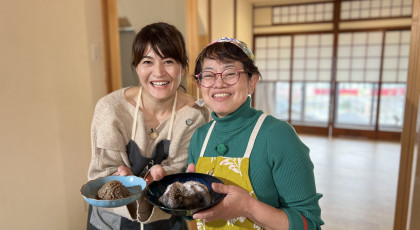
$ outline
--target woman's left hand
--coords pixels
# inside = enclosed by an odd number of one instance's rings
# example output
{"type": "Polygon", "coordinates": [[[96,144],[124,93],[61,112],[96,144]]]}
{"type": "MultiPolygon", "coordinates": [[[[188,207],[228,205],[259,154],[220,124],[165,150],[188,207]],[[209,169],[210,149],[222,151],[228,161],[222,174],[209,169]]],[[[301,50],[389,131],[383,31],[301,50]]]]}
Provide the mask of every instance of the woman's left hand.
{"type": "Polygon", "coordinates": [[[150,170],[150,174],[153,180],[156,181],[161,180],[165,175],[166,177],[166,173],[165,171],[161,165],[154,165],[150,170]]]}
{"type": "Polygon", "coordinates": [[[162,180],[161,179],[165,176],[166,176],[166,172],[165,171],[161,165],[153,165],[149,171],[144,178],[147,184],[147,185],[154,181],[162,180]]]}
{"type": "Polygon", "coordinates": [[[134,175],[130,168],[126,167],[128,166],[122,165],[118,167],[117,172],[116,172],[112,175],[123,176],[129,176],[134,175]]]}
{"type": "Polygon", "coordinates": [[[195,214],[193,216],[194,219],[202,219],[208,221],[221,220],[227,220],[238,217],[244,216],[248,216],[249,205],[248,205],[252,198],[254,199],[247,191],[239,187],[232,185],[226,185],[219,183],[212,183],[212,187],[215,192],[222,193],[226,194],[226,197],[219,203],[215,206],[207,210],[202,211],[195,214]]]}

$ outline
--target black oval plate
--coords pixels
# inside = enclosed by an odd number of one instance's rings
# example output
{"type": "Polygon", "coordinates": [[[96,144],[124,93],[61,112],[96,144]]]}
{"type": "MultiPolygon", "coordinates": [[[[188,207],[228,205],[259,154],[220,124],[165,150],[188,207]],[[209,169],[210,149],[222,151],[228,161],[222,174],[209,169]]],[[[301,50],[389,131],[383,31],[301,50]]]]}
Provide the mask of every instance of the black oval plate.
{"type": "Polygon", "coordinates": [[[197,173],[179,173],[177,174],[168,175],[159,181],[155,181],[149,184],[150,185],[146,188],[145,195],[146,199],[153,205],[170,214],[179,216],[183,216],[188,219],[192,219],[192,215],[197,212],[207,209],[215,205],[221,201],[226,195],[220,193],[214,192],[211,186],[212,183],[220,183],[224,184],[221,180],[213,176],[207,174],[197,173]],[[193,209],[174,209],[166,207],[160,202],[159,203],[159,198],[163,195],[165,191],[168,186],[175,182],[179,182],[184,183],[188,181],[196,181],[206,185],[209,191],[212,195],[213,199],[210,205],[193,209]]]}

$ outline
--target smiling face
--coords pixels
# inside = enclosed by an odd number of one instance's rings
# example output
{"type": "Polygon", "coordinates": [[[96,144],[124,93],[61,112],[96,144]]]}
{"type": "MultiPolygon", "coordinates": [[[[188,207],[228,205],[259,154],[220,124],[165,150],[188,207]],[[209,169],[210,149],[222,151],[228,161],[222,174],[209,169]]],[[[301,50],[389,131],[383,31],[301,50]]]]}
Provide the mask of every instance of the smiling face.
{"type": "Polygon", "coordinates": [[[155,98],[159,100],[162,99],[167,99],[174,95],[180,84],[183,73],[184,75],[184,70],[181,65],[175,59],[166,57],[162,58],[149,46],[143,56],[136,68],[136,72],[139,77],[140,82],[143,87],[146,97],[150,96],[155,98]]]}
{"type": "MultiPolygon", "coordinates": [[[[249,77],[247,73],[240,73],[240,77],[238,82],[234,85],[228,85],[224,83],[221,79],[220,75],[217,75],[217,78],[213,86],[209,88],[203,87],[198,84],[202,93],[203,99],[207,105],[213,110],[218,117],[224,117],[232,113],[238,109],[247,99],[248,95],[252,94],[255,90],[255,86],[259,78],[257,74],[253,74],[251,78],[249,77]]],[[[235,68],[239,70],[243,70],[243,64],[238,61],[226,63],[213,59],[209,59],[205,58],[203,62],[203,66],[202,71],[211,71],[214,73],[220,73],[228,68],[235,68]]]]}

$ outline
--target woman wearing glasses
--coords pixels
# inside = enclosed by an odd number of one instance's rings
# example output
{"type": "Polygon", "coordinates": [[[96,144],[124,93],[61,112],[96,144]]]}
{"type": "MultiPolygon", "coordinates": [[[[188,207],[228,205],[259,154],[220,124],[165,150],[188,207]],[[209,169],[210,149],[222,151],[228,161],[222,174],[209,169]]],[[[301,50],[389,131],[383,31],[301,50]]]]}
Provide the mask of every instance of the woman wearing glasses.
{"type": "Polygon", "coordinates": [[[225,198],[218,204],[210,209],[194,214],[193,218],[197,220],[197,229],[319,229],[323,222],[319,215],[321,211],[318,202],[322,195],[316,192],[313,169],[313,165],[309,156],[309,150],[300,140],[292,127],[287,123],[252,108],[250,96],[254,91],[260,76],[258,69],[254,63],[254,56],[244,43],[231,38],[221,38],[206,47],[196,59],[195,76],[206,104],[212,111],[212,121],[196,130],[191,140],[189,148],[189,164],[188,171],[193,171],[214,175],[223,181],[226,185],[213,183],[213,189],[217,192],[226,194],[225,198]]]}

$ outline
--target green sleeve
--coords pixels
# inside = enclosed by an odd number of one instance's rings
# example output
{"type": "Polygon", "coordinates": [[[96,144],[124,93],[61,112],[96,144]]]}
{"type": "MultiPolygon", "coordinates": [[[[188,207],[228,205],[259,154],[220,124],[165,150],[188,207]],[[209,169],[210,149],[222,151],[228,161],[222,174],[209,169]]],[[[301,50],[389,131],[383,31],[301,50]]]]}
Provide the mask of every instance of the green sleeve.
{"type": "Polygon", "coordinates": [[[285,211],[289,219],[290,229],[303,229],[304,223],[303,215],[306,218],[308,229],[319,229],[323,222],[320,216],[321,211],[318,202],[322,195],[316,192],[315,180],[313,171],[314,167],[309,155],[309,148],[300,140],[292,126],[285,122],[270,127],[270,140],[268,144],[271,153],[269,158],[273,166],[272,170],[275,181],[276,187],[279,193],[280,197],[281,208],[285,211]]]}

